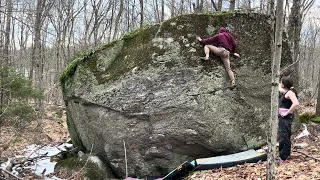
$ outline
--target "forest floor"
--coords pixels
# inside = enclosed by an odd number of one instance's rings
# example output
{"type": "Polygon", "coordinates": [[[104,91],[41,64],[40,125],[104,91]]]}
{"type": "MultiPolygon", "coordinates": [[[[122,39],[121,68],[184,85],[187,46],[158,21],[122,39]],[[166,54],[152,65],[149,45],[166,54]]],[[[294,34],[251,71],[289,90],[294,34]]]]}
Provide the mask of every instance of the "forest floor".
{"type": "MultiPolygon", "coordinates": [[[[39,127],[39,122],[35,121],[31,123],[23,129],[10,126],[2,126],[0,133],[0,149],[1,153],[0,162],[5,162],[7,158],[22,154],[24,149],[27,145],[34,144],[51,145],[55,146],[65,142],[69,136],[67,129],[65,113],[62,107],[47,107],[41,127],[39,127]],[[59,111],[64,113],[56,113],[59,111]]],[[[297,139],[293,139],[304,130],[303,126],[300,131],[296,132],[292,135],[292,153],[289,159],[282,163],[276,165],[276,179],[282,180],[283,179],[312,180],[320,180],[320,124],[314,123],[308,123],[306,126],[311,135],[297,139]],[[293,147],[296,145],[302,143],[307,143],[306,147],[293,147]]],[[[191,180],[231,180],[229,179],[238,180],[254,180],[266,179],[266,162],[259,162],[257,163],[250,163],[227,168],[216,169],[204,171],[197,171],[190,174],[186,179],[191,180]]],[[[308,105],[302,104],[300,111],[303,112],[315,112],[315,105],[309,103],[308,105]]],[[[42,179],[34,175],[26,175],[24,179],[42,179]]]]}
{"type": "MultiPolygon", "coordinates": [[[[10,125],[2,125],[0,130],[0,150],[1,154],[0,159],[0,163],[7,162],[8,158],[26,154],[25,150],[26,146],[34,144],[42,146],[46,146],[48,145],[53,146],[57,146],[61,144],[66,142],[69,137],[69,134],[67,129],[66,118],[65,114],[64,107],[50,106],[45,109],[42,121],[37,120],[30,122],[27,126],[21,127],[17,127],[10,125]]],[[[29,172],[24,173],[23,179],[44,179],[32,173],[32,171],[27,171],[29,172]]]]}
{"type": "MultiPolygon", "coordinates": [[[[276,165],[276,180],[290,179],[295,180],[320,180],[320,124],[311,122],[311,123],[306,124],[307,129],[310,134],[309,136],[297,139],[293,139],[299,135],[304,129],[303,125],[299,131],[292,134],[291,139],[292,146],[291,155],[287,161],[281,163],[276,165]],[[293,147],[297,145],[302,143],[306,143],[306,147],[293,147]]],[[[190,175],[186,180],[262,180],[266,179],[266,161],[262,162],[254,163],[249,163],[242,165],[238,165],[233,167],[227,168],[216,169],[203,171],[197,171],[190,175]]],[[[302,103],[300,108],[300,112],[308,112],[315,113],[315,103],[302,103]]]]}

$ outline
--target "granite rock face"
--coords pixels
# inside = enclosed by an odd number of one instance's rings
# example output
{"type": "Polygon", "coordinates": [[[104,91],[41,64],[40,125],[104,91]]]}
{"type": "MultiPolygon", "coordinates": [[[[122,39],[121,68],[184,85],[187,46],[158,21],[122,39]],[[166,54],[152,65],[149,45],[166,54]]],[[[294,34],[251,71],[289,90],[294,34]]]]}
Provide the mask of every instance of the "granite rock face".
{"type": "MultiPolygon", "coordinates": [[[[130,176],[151,175],[162,175],[186,160],[197,158],[237,152],[258,147],[266,143],[266,137],[270,113],[271,51],[271,21],[268,16],[259,14],[228,13],[219,15],[201,14],[195,14],[180,16],[166,21],[161,24],[145,27],[127,34],[122,39],[100,47],[74,62],[64,74],[62,81],[64,97],[67,106],[68,126],[74,144],[83,148],[96,154],[120,177],[125,175],[125,148],[127,153],[128,171],[130,176]],[[230,82],[221,60],[217,57],[212,55],[212,60],[203,62],[199,60],[199,56],[204,56],[203,46],[197,42],[196,36],[208,37],[216,33],[221,26],[226,27],[234,36],[237,41],[239,54],[242,58],[235,59],[231,57],[231,66],[236,76],[237,89],[232,91],[228,89],[230,82]]],[[[292,62],[291,56],[287,43],[284,41],[282,66],[292,62]]]]}

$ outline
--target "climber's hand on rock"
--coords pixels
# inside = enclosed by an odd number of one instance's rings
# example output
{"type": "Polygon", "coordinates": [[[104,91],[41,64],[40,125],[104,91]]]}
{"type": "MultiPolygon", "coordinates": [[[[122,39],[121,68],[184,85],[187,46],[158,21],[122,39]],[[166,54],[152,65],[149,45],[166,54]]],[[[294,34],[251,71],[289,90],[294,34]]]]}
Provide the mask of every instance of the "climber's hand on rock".
{"type": "Polygon", "coordinates": [[[234,55],[234,56],[239,58],[241,56],[237,53],[232,54],[234,55]]]}

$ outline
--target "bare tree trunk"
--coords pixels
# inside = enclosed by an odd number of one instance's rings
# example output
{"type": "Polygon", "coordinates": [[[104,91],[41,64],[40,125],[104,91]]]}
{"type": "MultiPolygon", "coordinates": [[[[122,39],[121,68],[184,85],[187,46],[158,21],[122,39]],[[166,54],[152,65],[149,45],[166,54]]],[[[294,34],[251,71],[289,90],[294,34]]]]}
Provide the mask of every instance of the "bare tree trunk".
{"type": "Polygon", "coordinates": [[[220,11],[219,10],[215,2],[213,1],[215,0],[211,0],[211,2],[213,6],[216,11],[220,11]]]}
{"type": "Polygon", "coordinates": [[[6,11],[6,19],[5,36],[5,40],[3,52],[4,59],[4,63],[7,67],[9,65],[10,61],[10,54],[9,50],[10,46],[10,35],[11,27],[12,9],[12,0],[6,0],[7,7],[6,11]]]}
{"type": "Polygon", "coordinates": [[[235,8],[235,0],[230,0],[230,3],[229,10],[234,10],[235,8]]]}
{"type": "Polygon", "coordinates": [[[133,28],[137,27],[137,25],[135,21],[136,21],[136,17],[135,13],[136,9],[136,4],[135,0],[133,0],[133,5],[131,9],[131,18],[130,29],[135,29],[133,28]]]}
{"type": "Polygon", "coordinates": [[[268,3],[268,14],[269,14],[273,15],[274,13],[274,8],[275,4],[274,0],[269,0],[268,3]]]}
{"type": "Polygon", "coordinates": [[[194,12],[199,13],[201,13],[203,10],[204,1],[202,0],[197,0],[196,3],[193,3],[194,12]]]}
{"type": "Polygon", "coordinates": [[[320,116],[320,71],[319,69],[318,83],[318,95],[317,100],[316,111],[316,115],[319,116],[320,116]]]}
{"type": "Polygon", "coordinates": [[[144,19],[144,7],[143,0],[139,0],[140,2],[140,27],[142,27],[144,19]]]}
{"type": "MultiPolygon", "coordinates": [[[[1,62],[0,71],[1,69],[1,79],[3,78],[7,78],[8,73],[7,72],[9,66],[10,56],[9,48],[10,46],[10,33],[11,27],[12,9],[12,0],[6,0],[7,9],[6,10],[6,19],[4,35],[4,45],[2,53],[1,62]]],[[[0,114],[2,114],[2,111],[5,106],[7,106],[9,101],[8,102],[9,95],[8,91],[5,90],[5,86],[1,83],[0,103],[0,114]]],[[[1,38],[1,44],[0,46],[2,46],[3,40],[2,36],[1,38]]],[[[2,48],[0,49],[1,51],[2,49],[2,48]]]]}
{"type": "Polygon", "coordinates": [[[204,1],[202,0],[200,0],[199,8],[199,12],[202,12],[203,10],[204,1]]]}
{"type": "Polygon", "coordinates": [[[181,0],[180,11],[180,15],[182,15],[184,11],[184,0],[181,0]]]}
{"type": "MultiPolygon", "coordinates": [[[[299,63],[298,61],[300,41],[300,33],[302,25],[301,18],[302,18],[301,11],[301,0],[294,0],[291,8],[291,12],[289,16],[288,29],[289,42],[290,42],[292,53],[293,51],[293,62],[296,62],[294,70],[295,69],[295,74],[299,74],[299,63]]],[[[295,78],[295,85],[299,91],[299,80],[297,75],[295,78]]]]}
{"type": "Polygon", "coordinates": [[[124,0],[120,0],[120,4],[119,11],[116,18],[115,23],[115,27],[114,32],[113,39],[116,39],[118,33],[118,29],[120,21],[120,17],[121,18],[124,6],[124,0]]]}
{"type": "Polygon", "coordinates": [[[125,10],[126,14],[125,12],[126,19],[125,17],[126,23],[126,31],[128,32],[130,28],[130,8],[129,1],[127,0],[125,2],[125,8],[123,8],[127,10],[125,10]]]}
{"type": "Polygon", "coordinates": [[[85,27],[84,31],[84,35],[83,39],[85,47],[88,43],[87,40],[87,39],[89,31],[89,23],[87,18],[88,14],[87,7],[87,0],[84,0],[83,4],[84,8],[84,25],[85,27]]]}
{"type": "Polygon", "coordinates": [[[15,66],[17,70],[19,66],[18,67],[19,63],[18,64],[14,58],[14,60],[10,57],[16,57],[17,47],[16,40],[15,35],[16,37],[16,33],[15,28],[18,27],[14,25],[16,24],[14,17],[12,20],[11,40],[11,53],[9,52],[10,54],[9,59],[9,63],[15,66]]]}
{"type": "Polygon", "coordinates": [[[111,40],[112,34],[112,29],[113,25],[112,27],[113,23],[114,16],[115,10],[115,4],[113,1],[109,3],[112,3],[111,15],[110,22],[110,27],[109,32],[108,41],[109,43],[112,39],[111,40]]]}
{"type": "MultiPolygon", "coordinates": [[[[35,67],[36,76],[35,83],[34,82],[35,87],[38,87],[41,91],[43,88],[43,83],[42,85],[43,78],[42,74],[43,70],[43,65],[41,55],[41,39],[42,17],[44,11],[45,1],[47,0],[37,0],[36,14],[35,18],[34,27],[34,36],[32,52],[31,58],[32,64],[30,70],[30,74],[29,78],[33,81],[34,72],[33,72],[35,67]]],[[[37,108],[40,109],[42,103],[41,101],[37,101],[37,108]]]]}
{"type": "Polygon", "coordinates": [[[276,145],[277,138],[278,122],[278,91],[280,72],[281,55],[282,49],[282,44],[283,22],[283,0],[277,0],[276,16],[275,39],[273,56],[272,71],[272,82],[271,103],[270,128],[269,132],[271,132],[269,139],[270,142],[268,142],[269,148],[267,164],[267,180],[271,180],[275,179],[275,167],[276,145]]]}
{"type": "Polygon", "coordinates": [[[222,0],[218,0],[218,10],[221,11],[222,9],[222,0]]]}
{"type": "MultiPolygon", "coordinates": [[[[3,47],[4,43],[4,35],[5,37],[4,33],[5,31],[4,28],[5,30],[4,23],[4,18],[5,18],[3,14],[4,13],[0,13],[0,57],[1,59],[4,58],[3,52],[4,46],[3,47]]],[[[1,62],[0,60],[1,65],[0,67],[3,68],[4,63],[5,62],[1,60],[1,62]]],[[[0,0],[0,7],[5,6],[2,3],[2,1],[0,0]]]]}
{"type": "Polygon", "coordinates": [[[161,22],[165,21],[164,20],[164,0],[161,0],[161,22]]]}
{"type": "Polygon", "coordinates": [[[99,42],[97,41],[99,41],[98,39],[99,23],[99,10],[101,2],[100,0],[96,5],[96,1],[94,1],[93,5],[91,6],[93,6],[94,22],[93,28],[92,30],[94,39],[94,43],[95,47],[99,42]]]}
{"type": "Polygon", "coordinates": [[[174,17],[175,15],[175,0],[171,0],[170,13],[171,11],[171,17],[174,17]]]}
{"type": "Polygon", "coordinates": [[[162,21],[160,16],[159,9],[158,0],[153,0],[154,6],[155,7],[154,12],[155,21],[157,22],[161,22],[162,21]]]}

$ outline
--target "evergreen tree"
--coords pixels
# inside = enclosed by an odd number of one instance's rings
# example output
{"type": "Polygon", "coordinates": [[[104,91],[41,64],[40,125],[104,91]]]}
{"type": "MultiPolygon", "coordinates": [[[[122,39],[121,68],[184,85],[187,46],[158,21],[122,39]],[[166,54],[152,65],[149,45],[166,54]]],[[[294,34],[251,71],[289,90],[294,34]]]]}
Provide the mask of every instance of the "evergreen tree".
{"type": "Polygon", "coordinates": [[[32,87],[30,82],[28,78],[24,76],[14,69],[4,68],[0,68],[1,80],[0,79],[1,94],[0,115],[1,119],[0,124],[10,124],[15,126],[19,126],[24,125],[28,122],[36,118],[36,110],[29,103],[30,99],[31,100],[43,99],[43,93],[39,90],[32,87]]]}

